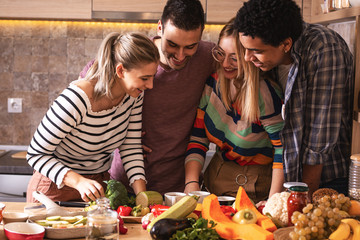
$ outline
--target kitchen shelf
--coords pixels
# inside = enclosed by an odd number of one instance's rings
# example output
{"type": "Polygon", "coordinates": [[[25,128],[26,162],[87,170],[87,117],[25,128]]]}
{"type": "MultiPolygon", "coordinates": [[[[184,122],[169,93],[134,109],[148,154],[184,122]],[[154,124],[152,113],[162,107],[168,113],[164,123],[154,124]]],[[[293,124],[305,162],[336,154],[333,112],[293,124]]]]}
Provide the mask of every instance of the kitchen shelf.
{"type": "Polygon", "coordinates": [[[349,20],[355,20],[356,16],[360,16],[360,7],[350,7],[352,8],[347,8],[334,11],[327,13],[323,13],[315,15],[312,15],[311,18],[310,22],[313,23],[327,24],[328,23],[341,22],[349,20]]]}

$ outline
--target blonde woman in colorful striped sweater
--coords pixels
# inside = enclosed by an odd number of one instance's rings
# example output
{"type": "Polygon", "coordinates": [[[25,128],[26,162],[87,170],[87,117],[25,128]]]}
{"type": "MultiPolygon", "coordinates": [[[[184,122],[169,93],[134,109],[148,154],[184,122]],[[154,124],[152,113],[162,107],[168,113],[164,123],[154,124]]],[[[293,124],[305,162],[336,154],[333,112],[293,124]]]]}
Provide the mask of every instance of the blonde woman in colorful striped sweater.
{"type": "Polygon", "coordinates": [[[268,78],[250,63],[244,61],[244,49],[239,43],[237,31],[233,28],[233,19],[220,32],[218,44],[213,50],[213,57],[218,62],[217,70],[207,81],[200,102],[187,151],[187,156],[185,162],[186,175],[185,184],[185,193],[201,189],[201,174],[210,142],[216,144],[216,152],[204,174],[204,188],[217,195],[226,195],[235,196],[239,186],[243,186],[251,199],[257,202],[264,200],[273,194],[282,190],[282,185],[284,180],[282,160],[282,145],[278,134],[283,127],[283,121],[281,116],[282,98],[281,90],[272,80],[268,78]]]}

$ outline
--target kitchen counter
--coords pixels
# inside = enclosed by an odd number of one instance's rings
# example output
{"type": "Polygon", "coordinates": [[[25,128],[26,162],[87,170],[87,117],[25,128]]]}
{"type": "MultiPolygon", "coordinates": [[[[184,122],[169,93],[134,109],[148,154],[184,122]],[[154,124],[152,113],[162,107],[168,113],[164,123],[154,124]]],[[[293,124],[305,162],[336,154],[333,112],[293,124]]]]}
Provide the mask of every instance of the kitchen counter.
{"type": "MultiPolygon", "coordinates": [[[[125,225],[128,229],[127,233],[123,235],[119,235],[119,239],[138,240],[151,240],[151,238],[149,234],[146,230],[142,229],[142,227],[140,223],[125,223],[125,225]]],[[[18,211],[23,212],[25,206],[33,205],[37,205],[36,204],[32,204],[20,202],[3,202],[6,206],[4,210],[5,211],[12,212],[16,212],[18,211]]],[[[0,238],[1,240],[6,239],[3,228],[3,226],[1,223],[0,228],[0,238]]],[[[82,240],[86,238],[81,238],[77,240],[82,240]]]]}
{"type": "Polygon", "coordinates": [[[9,150],[0,155],[0,174],[9,174],[28,175],[32,175],[33,171],[33,169],[27,162],[25,158],[13,158],[12,155],[22,151],[16,150],[9,150]]]}

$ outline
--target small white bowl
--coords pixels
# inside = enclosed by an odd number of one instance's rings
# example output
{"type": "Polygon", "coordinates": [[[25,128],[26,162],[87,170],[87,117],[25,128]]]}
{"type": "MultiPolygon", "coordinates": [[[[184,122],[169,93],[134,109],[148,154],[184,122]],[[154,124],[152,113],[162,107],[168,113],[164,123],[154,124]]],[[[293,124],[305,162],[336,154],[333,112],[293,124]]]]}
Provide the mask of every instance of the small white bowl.
{"type": "Polygon", "coordinates": [[[13,222],[26,222],[29,216],[27,213],[19,212],[4,212],[3,214],[3,218],[4,224],[5,224],[13,222]]]}
{"type": "Polygon", "coordinates": [[[229,196],[218,196],[218,200],[221,206],[222,205],[227,205],[231,206],[234,202],[235,201],[235,197],[229,196]]]}
{"type": "Polygon", "coordinates": [[[45,232],[45,228],[35,223],[15,222],[11,223],[9,223],[4,225],[4,230],[6,237],[10,240],[25,240],[29,239],[34,240],[41,240],[44,238],[45,232]]]}

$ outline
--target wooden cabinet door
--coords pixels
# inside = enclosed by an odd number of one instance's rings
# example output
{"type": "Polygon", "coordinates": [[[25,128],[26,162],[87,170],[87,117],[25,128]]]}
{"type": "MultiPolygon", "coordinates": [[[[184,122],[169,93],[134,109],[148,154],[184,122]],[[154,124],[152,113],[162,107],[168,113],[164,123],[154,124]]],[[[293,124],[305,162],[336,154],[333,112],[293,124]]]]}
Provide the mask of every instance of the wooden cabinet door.
{"type": "Polygon", "coordinates": [[[0,0],[0,17],[5,18],[23,18],[46,19],[91,19],[91,0],[0,0]]]}
{"type": "MultiPolygon", "coordinates": [[[[125,0],[93,0],[92,15],[94,19],[99,19],[103,18],[106,19],[121,20],[125,20],[129,21],[134,20],[136,21],[141,20],[155,22],[161,18],[162,12],[167,0],[145,0],[147,1],[139,0],[131,0],[133,1],[125,0]]],[[[200,0],[202,4],[205,12],[206,10],[206,0],[200,0]]]]}
{"type": "Polygon", "coordinates": [[[133,1],[127,0],[93,0],[93,5],[92,10],[95,11],[107,11],[128,12],[162,12],[164,5],[165,7],[166,0],[131,0],[133,1]]]}
{"type": "Polygon", "coordinates": [[[207,23],[224,23],[228,22],[231,18],[235,17],[238,10],[243,6],[243,2],[245,2],[245,0],[207,0],[207,23]]]}

